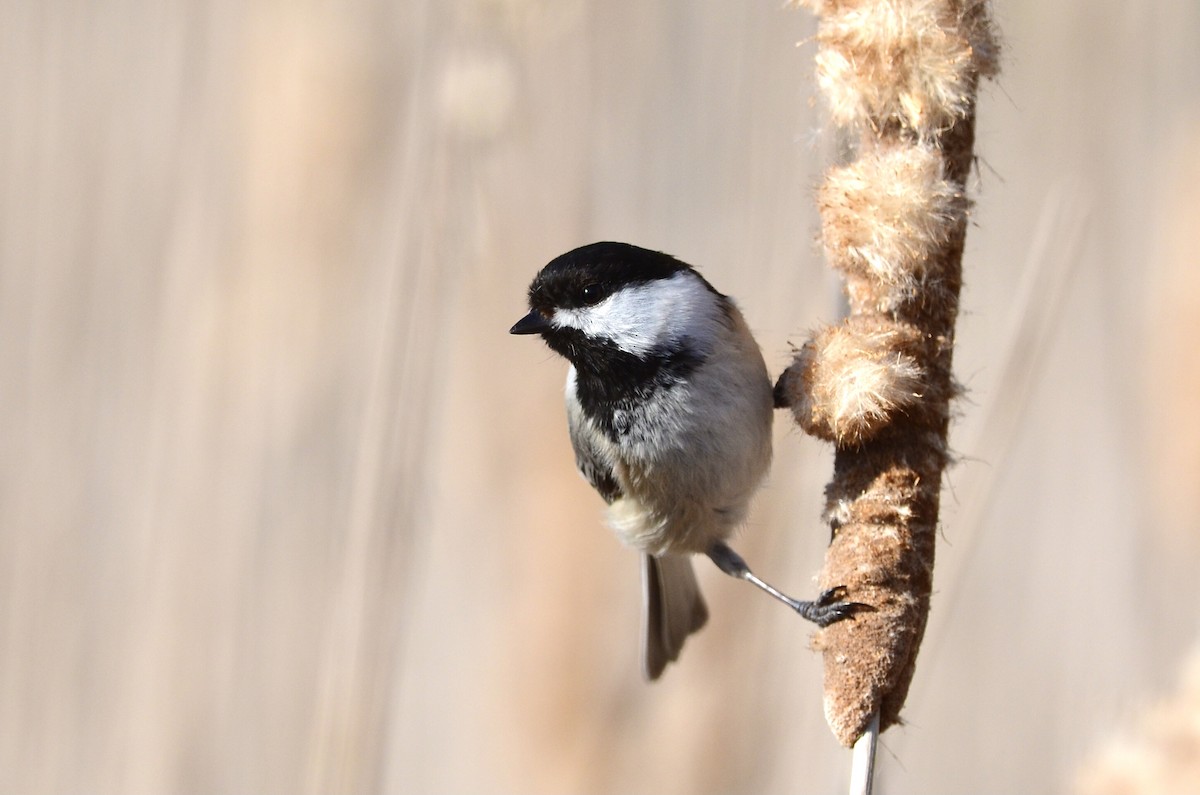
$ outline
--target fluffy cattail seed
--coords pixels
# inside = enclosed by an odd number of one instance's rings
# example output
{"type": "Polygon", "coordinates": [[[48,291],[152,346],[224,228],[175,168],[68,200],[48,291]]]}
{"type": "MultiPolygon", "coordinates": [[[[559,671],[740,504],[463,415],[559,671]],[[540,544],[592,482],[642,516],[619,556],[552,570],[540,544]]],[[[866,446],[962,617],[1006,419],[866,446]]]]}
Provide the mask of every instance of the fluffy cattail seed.
{"type": "Polygon", "coordinates": [[[875,280],[886,293],[882,306],[871,307],[877,311],[887,311],[912,298],[937,260],[931,256],[950,239],[965,216],[967,202],[960,187],[945,178],[941,155],[930,146],[904,144],[877,148],[848,165],[831,170],[817,195],[822,224],[822,240],[829,263],[850,276],[875,280]]]}
{"type": "Polygon", "coordinates": [[[924,377],[921,364],[923,336],[911,326],[856,316],[839,325],[826,327],[806,343],[777,384],[776,406],[791,408],[797,423],[810,434],[844,446],[855,446],[872,437],[898,413],[910,410],[919,404],[924,377]]]}
{"type": "Polygon", "coordinates": [[[965,117],[973,105],[977,78],[994,75],[997,70],[997,49],[981,0],[848,0],[841,2],[815,2],[822,19],[816,36],[821,47],[816,57],[818,83],[827,99],[833,121],[848,127],[881,129],[898,126],[926,139],[965,117]]]}

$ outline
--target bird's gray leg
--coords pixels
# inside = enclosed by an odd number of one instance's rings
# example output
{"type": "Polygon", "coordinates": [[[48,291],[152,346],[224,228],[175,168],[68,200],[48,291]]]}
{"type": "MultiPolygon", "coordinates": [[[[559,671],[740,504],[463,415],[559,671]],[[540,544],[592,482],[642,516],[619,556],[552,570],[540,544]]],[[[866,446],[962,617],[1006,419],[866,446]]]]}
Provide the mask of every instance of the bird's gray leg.
{"type": "Polygon", "coordinates": [[[751,583],[790,607],[806,619],[822,627],[850,617],[860,610],[869,609],[867,605],[841,600],[846,593],[845,586],[838,586],[826,590],[814,601],[797,600],[783,593],[761,579],[752,572],[742,557],[722,541],[716,541],[708,548],[707,555],[722,571],[730,576],[751,583]]]}

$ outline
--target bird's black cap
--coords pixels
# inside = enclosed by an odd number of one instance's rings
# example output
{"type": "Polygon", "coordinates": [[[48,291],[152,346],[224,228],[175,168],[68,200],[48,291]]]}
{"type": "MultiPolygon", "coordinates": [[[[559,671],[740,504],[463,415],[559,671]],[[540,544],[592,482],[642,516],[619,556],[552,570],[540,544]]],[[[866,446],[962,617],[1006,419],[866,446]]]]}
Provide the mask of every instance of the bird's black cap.
{"type": "MultiPolygon", "coordinates": [[[[667,254],[619,242],[597,242],[577,248],[550,261],[536,276],[529,289],[530,308],[549,318],[555,308],[576,308],[597,303],[623,287],[668,278],[681,271],[694,271],[690,266],[667,254]]],[[[525,320],[514,326],[513,333],[535,333],[517,329],[525,320]]]]}

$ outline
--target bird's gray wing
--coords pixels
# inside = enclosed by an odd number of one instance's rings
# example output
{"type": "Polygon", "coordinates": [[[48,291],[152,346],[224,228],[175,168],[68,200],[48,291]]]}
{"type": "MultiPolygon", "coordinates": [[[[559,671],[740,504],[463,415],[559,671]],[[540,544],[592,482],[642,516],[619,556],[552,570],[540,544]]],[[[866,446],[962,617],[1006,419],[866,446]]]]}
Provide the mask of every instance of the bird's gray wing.
{"type": "Polygon", "coordinates": [[[603,498],[609,504],[624,495],[614,471],[610,458],[598,443],[596,434],[591,428],[580,404],[574,393],[573,379],[569,379],[567,393],[567,407],[569,434],[574,449],[577,467],[582,475],[603,498]]]}

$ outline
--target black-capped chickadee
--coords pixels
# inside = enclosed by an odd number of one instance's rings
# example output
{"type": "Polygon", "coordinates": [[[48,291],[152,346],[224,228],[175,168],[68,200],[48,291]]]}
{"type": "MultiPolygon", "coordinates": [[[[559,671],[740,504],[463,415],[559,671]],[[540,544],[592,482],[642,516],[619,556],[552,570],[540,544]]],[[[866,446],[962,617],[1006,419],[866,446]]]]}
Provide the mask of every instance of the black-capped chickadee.
{"type": "Polygon", "coordinates": [[[857,605],[839,600],[844,588],[829,589],[815,602],[794,600],[759,579],[725,542],[746,517],[750,499],[767,473],[772,453],[773,388],[760,350],[734,301],[714,289],[696,270],[671,256],[622,243],[602,242],[577,248],[551,261],[537,274],[529,289],[530,312],[511,328],[511,334],[540,334],[550,348],[570,361],[566,385],[567,421],[579,471],[608,503],[608,523],[624,543],[642,552],[644,597],[643,658],[645,676],[653,681],[677,657],[687,637],[705,624],[708,614],[691,565],[690,554],[706,554],[725,573],[757,585],[822,627],[853,614],[857,605]]]}

